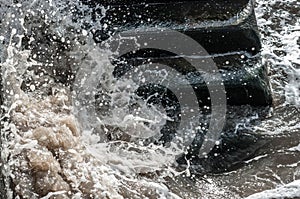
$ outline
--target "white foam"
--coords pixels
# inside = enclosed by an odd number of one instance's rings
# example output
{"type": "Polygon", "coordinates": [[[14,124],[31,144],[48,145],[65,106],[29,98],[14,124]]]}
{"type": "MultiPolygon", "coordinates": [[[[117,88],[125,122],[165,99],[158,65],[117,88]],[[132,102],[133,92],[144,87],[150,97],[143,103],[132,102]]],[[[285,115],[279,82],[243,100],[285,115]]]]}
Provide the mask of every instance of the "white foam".
{"type": "MultiPolygon", "coordinates": [[[[286,103],[289,104],[293,105],[299,108],[300,108],[300,69],[293,69],[289,74],[289,81],[287,85],[285,87],[285,91],[286,103]]],[[[300,55],[300,49],[299,51],[299,57],[300,55]]],[[[300,62],[300,57],[299,60],[300,62]]]]}
{"type": "Polygon", "coordinates": [[[258,193],[257,193],[245,198],[246,199],[272,199],[291,198],[299,198],[300,196],[300,180],[297,180],[293,182],[277,188],[276,189],[268,190],[258,193]]]}

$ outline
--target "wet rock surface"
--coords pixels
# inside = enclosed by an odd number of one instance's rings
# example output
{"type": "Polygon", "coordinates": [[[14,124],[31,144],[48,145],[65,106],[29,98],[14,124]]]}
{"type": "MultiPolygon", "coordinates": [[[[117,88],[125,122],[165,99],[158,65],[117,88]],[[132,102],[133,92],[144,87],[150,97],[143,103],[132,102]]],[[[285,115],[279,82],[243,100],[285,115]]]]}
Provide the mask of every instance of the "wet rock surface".
{"type": "MultiPolygon", "coordinates": [[[[226,12],[232,14],[238,11],[239,19],[236,15],[226,18],[218,17],[218,10],[222,13],[222,9],[215,9],[215,12],[207,19],[196,18],[189,20],[184,17],[182,21],[176,23],[176,17],[170,14],[168,20],[163,17],[158,15],[158,19],[153,22],[149,21],[147,16],[140,15],[139,12],[143,12],[149,8],[152,4],[140,4],[141,8],[137,9],[129,5],[126,10],[133,16],[139,16],[141,17],[127,20],[127,14],[122,14],[118,17],[115,16],[114,7],[119,4],[126,7],[126,2],[111,2],[112,6],[112,13],[108,10],[106,16],[101,21],[109,21],[110,26],[108,26],[106,31],[113,35],[123,31],[128,31],[127,37],[136,35],[136,28],[145,29],[145,34],[156,36],[150,29],[146,31],[145,27],[156,27],[172,29],[183,33],[198,42],[212,57],[217,66],[220,70],[225,85],[228,98],[228,104],[233,105],[243,105],[248,104],[256,106],[267,106],[272,104],[272,99],[266,65],[262,64],[260,57],[261,44],[259,35],[252,1],[233,2],[215,2],[210,9],[214,9],[215,5],[220,5],[226,3],[221,7],[235,10],[236,11],[226,12]],[[110,30],[111,25],[116,30],[110,30]]],[[[170,52],[153,49],[142,49],[133,53],[129,53],[118,58],[119,62],[115,60],[117,77],[121,76],[128,70],[132,70],[141,64],[152,63],[157,63],[166,64],[186,75],[186,77],[193,86],[198,99],[201,104],[210,104],[209,97],[209,93],[201,73],[190,71],[191,66],[186,62],[184,62],[184,56],[192,56],[190,55],[175,55],[170,52]]],[[[207,10],[205,1],[194,1],[187,4],[202,6],[203,10],[207,10]]],[[[156,6],[165,9],[173,6],[168,2],[163,2],[165,7],[153,3],[154,8],[156,6]]],[[[97,40],[97,36],[94,36],[96,43],[105,42],[102,40],[97,40]]],[[[198,62],[206,61],[203,57],[198,57],[198,62]]],[[[184,88],[188,86],[177,82],[178,86],[184,88]]],[[[94,2],[93,6],[100,5],[100,2],[94,2]]],[[[195,9],[200,13],[205,13],[200,10],[195,9]]],[[[96,14],[98,9],[95,9],[96,14]]]]}

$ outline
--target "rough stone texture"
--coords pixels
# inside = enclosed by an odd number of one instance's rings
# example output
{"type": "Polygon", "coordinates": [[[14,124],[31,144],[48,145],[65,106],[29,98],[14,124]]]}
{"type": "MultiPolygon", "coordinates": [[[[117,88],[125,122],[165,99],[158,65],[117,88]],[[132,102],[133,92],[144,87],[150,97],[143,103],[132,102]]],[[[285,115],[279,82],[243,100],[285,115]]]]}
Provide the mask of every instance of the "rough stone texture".
{"type": "MultiPolygon", "coordinates": [[[[256,106],[267,106],[272,104],[272,96],[266,66],[262,65],[259,55],[247,58],[241,58],[241,54],[232,55],[220,58],[219,57],[213,58],[218,68],[225,86],[227,101],[228,105],[247,105],[245,104],[256,106]],[[224,64],[229,60],[230,64],[224,64]]],[[[149,63],[158,63],[167,65],[183,74],[191,85],[192,85],[197,96],[200,105],[210,105],[209,93],[201,73],[193,71],[193,67],[182,58],[179,58],[174,56],[170,56],[155,58],[146,54],[149,52],[144,52],[142,56],[145,57],[136,59],[136,56],[140,56],[140,54],[136,55],[130,55],[122,57],[122,63],[124,63],[124,58],[126,64],[119,64],[116,62],[115,76],[120,77],[130,70],[139,65],[149,63]],[[129,56],[135,56],[133,58],[129,56]]],[[[183,82],[174,82],[169,78],[170,84],[178,85],[178,87],[182,88],[189,87],[183,82]]],[[[199,62],[206,59],[199,58],[199,62]]]]}
{"type": "MultiPolygon", "coordinates": [[[[209,3],[206,1],[197,1],[189,2],[181,1],[180,6],[173,2],[165,1],[155,4],[158,1],[145,1],[147,4],[128,5],[128,2],[113,1],[105,2],[112,5],[112,8],[108,10],[103,22],[110,21],[108,28],[105,30],[97,30],[94,34],[94,38],[96,42],[101,42],[106,39],[105,34],[109,35],[123,31],[132,31],[132,36],[134,36],[134,29],[138,27],[141,28],[145,26],[167,28],[181,32],[198,42],[213,58],[222,75],[227,92],[228,104],[235,105],[242,105],[247,104],[259,106],[267,106],[272,104],[272,99],[267,72],[267,67],[261,64],[260,56],[261,44],[257,28],[257,24],[254,12],[252,0],[246,1],[217,1],[213,3],[209,3]],[[198,17],[187,14],[179,20],[180,15],[175,15],[176,11],[183,9],[185,3],[190,4],[194,8],[187,10],[195,12],[200,16],[208,15],[205,17],[198,17]],[[153,14],[158,10],[167,8],[175,13],[167,13],[166,16],[153,14]],[[129,16],[120,12],[116,15],[114,10],[126,6],[126,12],[130,12],[129,16]],[[149,8],[152,17],[140,14],[146,12],[149,8]],[[227,13],[229,9],[230,11],[227,17],[222,16],[222,12],[227,13]],[[110,29],[110,27],[118,27],[117,31],[110,29]],[[155,21],[148,21],[148,18],[152,19],[154,15],[155,21]],[[214,15],[208,10],[215,10],[214,15]],[[215,8],[222,5],[222,9],[215,8]],[[137,19],[131,16],[139,16],[137,19]]],[[[175,55],[155,49],[149,50],[143,49],[133,54],[131,52],[120,59],[125,62],[127,66],[116,64],[116,72],[117,76],[121,76],[129,68],[145,63],[149,61],[167,64],[183,73],[189,73],[189,64],[181,60],[175,55]]],[[[200,75],[196,73],[190,73],[187,78],[197,89],[194,91],[199,95],[199,100],[205,104],[211,103],[207,99],[209,96],[207,89],[200,75]]],[[[94,1],[89,6],[95,6],[100,2],[94,1]]],[[[179,87],[185,87],[185,85],[178,84],[179,87]]],[[[96,14],[99,11],[95,9],[96,14]]]]}
{"type": "Polygon", "coordinates": [[[187,19],[192,21],[196,19],[201,21],[210,20],[226,20],[235,15],[239,12],[249,4],[250,0],[234,0],[228,1],[216,0],[212,2],[208,0],[198,0],[194,1],[174,0],[173,1],[167,0],[135,0],[131,1],[127,0],[98,0],[94,1],[84,2],[92,7],[96,7],[96,5],[108,5],[112,7],[107,13],[107,20],[110,20],[114,23],[124,23],[123,21],[130,23],[143,19],[146,23],[149,20],[144,20],[150,18],[150,22],[158,21],[167,22],[174,20],[179,22],[183,21],[187,19]],[[127,14],[129,9],[131,13],[135,14],[127,14]]]}

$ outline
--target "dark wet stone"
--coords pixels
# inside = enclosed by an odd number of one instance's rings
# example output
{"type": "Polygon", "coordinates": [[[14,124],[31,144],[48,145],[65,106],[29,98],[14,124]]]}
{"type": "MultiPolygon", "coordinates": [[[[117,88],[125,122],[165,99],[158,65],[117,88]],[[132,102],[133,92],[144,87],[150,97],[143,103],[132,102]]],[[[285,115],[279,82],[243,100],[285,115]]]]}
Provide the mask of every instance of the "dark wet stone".
{"type": "MultiPolygon", "coordinates": [[[[135,23],[143,20],[145,22],[153,22],[158,21],[166,23],[170,21],[174,21],[179,22],[183,21],[187,19],[192,20],[196,19],[204,21],[205,20],[226,20],[240,12],[244,8],[246,7],[250,0],[216,0],[212,1],[208,0],[187,1],[183,0],[132,0],[134,1],[126,0],[97,0],[95,1],[83,1],[83,3],[87,4],[94,8],[99,5],[110,6],[110,9],[106,13],[106,18],[102,19],[105,21],[110,21],[114,23],[114,24],[135,23]]],[[[101,13],[101,9],[95,9],[96,13],[101,13]]]]}
{"type": "MultiPolygon", "coordinates": [[[[92,7],[100,3],[112,6],[107,12],[103,22],[106,20],[110,21],[106,31],[119,32],[126,30],[133,30],[138,27],[149,26],[166,27],[183,33],[189,36],[199,43],[213,58],[223,77],[228,99],[228,104],[233,105],[239,105],[248,104],[258,106],[269,106],[272,102],[271,92],[268,81],[266,66],[262,65],[259,54],[261,47],[260,39],[258,34],[257,27],[252,1],[247,0],[239,1],[204,1],[149,1],[145,0],[134,3],[125,1],[92,1],[87,3],[92,7]],[[248,6],[248,14],[244,13],[244,19],[235,21],[237,14],[242,15],[241,12],[248,6]],[[220,26],[215,26],[213,21],[222,21],[224,25],[220,26]],[[182,9],[187,9],[187,12],[182,12],[182,9]],[[130,14],[122,14],[123,11],[130,14]],[[162,8],[164,11],[158,13],[162,8]],[[149,20],[155,18],[153,21],[149,20]]],[[[149,62],[155,62],[168,65],[180,72],[186,75],[186,77],[195,88],[195,92],[201,104],[209,104],[209,94],[201,75],[191,69],[192,67],[183,59],[176,57],[176,55],[156,49],[141,49],[140,51],[122,56],[123,65],[116,62],[115,76],[120,77],[136,66],[149,62]]],[[[178,86],[183,88],[187,85],[178,84],[178,86]]],[[[97,8],[94,13],[98,13],[97,8]]]]}
{"type": "MultiPolygon", "coordinates": [[[[136,2],[116,1],[100,1],[104,4],[111,6],[102,22],[111,21],[107,29],[118,27],[116,33],[127,30],[133,30],[138,27],[149,26],[167,27],[185,34],[196,41],[210,54],[217,66],[222,76],[227,95],[227,104],[236,106],[245,105],[267,107],[272,104],[272,96],[266,67],[262,64],[260,56],[261,45],[254,12],[252,2],[248,0],[238,1],[177,1],[147,0],[136,2]],[[241,15],[241,11],[249,6],[248,14],[244,14],[244,19],[235,21],[237,14],[241,15]],[[222,21],[224,25],[216,27],[212,21],[222,21]]],[[[203,135],[198,133],[187,155],[178,159],[179,165],[185,165],[188,158],[191,162],[193,170],[199,173],[217,173],[231,170],[242,165],[244,161],[252,157],[264,143],[260,136],[245,132],[233,133],[233,129],[227,129],[221,139],[221,144],[213,149],[206,159],[199,159],[197,153],[203,142],[203,135]]],[[[210,105],[210,95],[201,74],[197,71],[183,58],[168,52],[155,49],[142,49],[133,53],[129,53],[113,61],[116,66],[114,73],[115,77],[121,77],[131,70],[140,65],[148,63],[158,63],[170,66],[185,76],[197,96],[200,106],[210,105]]],[[[175,126],[167,123],[162,132],[162,140],[164,144],[171,142],[176,130],[175,126]]],[[[180,82],[171,82],[183,89],[190,86],[180,82]]],[[[89,6],[95,6],[99,1],[91,1],[89,6]]],[[[199,57],[199,61],[206,60],[199,57]]],[[[139,92],[143,92],[140,87],[139,92]]],[[[96,8],[95,13],[99,12],[96,8]]],[[[154,90],[149,92],[153,94],[154,90]]]]}
{"type": "MultiPolygon", "coordinates": [[[[159,27],[165,27],[182,32],[199,42],[209,53],[223,53],[235,51],[246,51],[250,53],[257,53],[261,47],[259,41],[253,7],[251,8],[252,0],[234,1],[223,1],[217,0],[215,1],[144,1],[135,3],[124,1],[90,1],[84,2],[94,9],[94,15],[101,15],[101,9],[96,7],[99,5],[108,5],[110,6],[106,13],[105,17],[101,19],[101,23],[108,25],[104,31],[118,32],[146,26],[159,27]],[[245,15],[243,20],[237,18],[238,13],[240,16],[245,15]],[[246,7],[250,9],[245,13],[241,14],[246,7]],[[221,23],[216,26],[216,21],[221,23]]],[[[93,34],[98,35],[97,31],[93,34]]]]}
{"type": "Polygon", "coordinates": [[[268,142],[261,136],[249,133],[244,133],[240,132],[236,134],[231,133],[227,133],[222,136],[220,145],[214,147],[207,157],[199,158],[196,152],[198,147],[198,145],[191,149],[188,154],[181,157],[177,159],[177,163],[182,167],[186,167],[187,163],[186,159],[189,160],[191,165],[191,171],[199,174],[228,172],[236,169],[244,165],[246,161],[256,156],[256,152],[268,142]]]}
{"type": "MultiPolygon", "coordinates": [[[[247,104],[255,106],[267,106],[272,104],[272,98],[266,66],[262,65],[261,61],[259,56],[243,59],[240,58],[240,53],[235,55],[228,56],[225,58],[214,58],[214,60],[219,69],[225,87],[227,100],[228,105],[245,105],[247,104]],[[223,59],[230,60],[230,65],[225,68],[223,64],[223,59]]],[[[126,65],[116,63],[116,67],[114,73],[116,77],[121,77],[138,65],[149,63],[158,63],[167,65],[184,75],[190,84],[186,86],[185,82],[173,82],[170,79],[170,84],[174,84],[183,89],[188,86],[192,85],[197,96],[200,105],[210,105],[210,95],[201,73],[194,70],[194,68],[182,58],[170,56],[167,57],[153,58],[147,56],[142,59],[129,58],[125,56],[125,58],[121,60],[123,64],[125,59],[126,65]]],[[[199,62],[205,59],[200,58],[199,62]]]]}

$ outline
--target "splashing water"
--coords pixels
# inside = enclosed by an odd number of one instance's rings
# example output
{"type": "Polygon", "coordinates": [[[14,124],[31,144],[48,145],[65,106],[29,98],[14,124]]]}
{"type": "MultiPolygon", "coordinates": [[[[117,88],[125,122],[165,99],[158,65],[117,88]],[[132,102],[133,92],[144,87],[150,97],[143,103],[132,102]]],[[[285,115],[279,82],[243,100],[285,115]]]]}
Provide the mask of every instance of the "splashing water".
{"type": "Polygon", "coordinates": [[[254,132],[258,134],[265,135],[269,141],[265,146],[260,149],[255,158],[247,162],[245,167],[224,176],[219,176],[216,180],[221,181],[220,185],[226,185],[231,190],[243,197],[248,196],[251,198],[296,198],[300,197],[299,190],[299,172],[300,166],[299,151],[295,150],[299,144],[300,127],[299,96],[299,62],[300,58],[299,31],[299,15],[300,5],[298,1],[286,1],[274,0],[272,1],[257,1],[256,12],[259,28],[261,34],[263,46],[262,54],[264,63],[269,66],[269,71],[273,92],[274,104],[272,112],[268,118],[252,126],[254,132]],[[250,195],[270,188],[270,190],[251,196],[250,195]]]}
{"type": "MultiPolygon", "coordinates": [[[[2,26],[2,75],[4,86],[4,109],[6,113],[3,118],[2,160],[7,164],[2,168],[6,182],[7,197],[40,198],[65,197],[80,198],[130,198],[153,197],[178,198],[163,183],[166,176],[180,175],[174,170],[168,169],[174,162],[177,149],[181,150],[174,145],[168,148],[151,144],[145,147],[139,140],[135,140],[125,132],[131,131],[159,131],[157,124],[162,123],[167,117],[155,107],[148,107],[143,100],[134,100],[135,104],[142,115],[129,117],[129,110],[135,85],[128,80],[115,82],[112,72],[113,68],[108,58],[111,53],[94,45],[90,32],[103,25],[92,22],[92,9],[79,3],[50,2],[38,1],[26,1],[21,4],[10,2],[3,3],[3,13],[8,13],[1,22],[2,26]],[[80,122],[73,116],[71,83],[74,78],[72,71],[76,71],[79,67],[84,69],[87,75],[96,70],[101,80],[101,86],[98,92],[114,91],[106,94],[110,97],[114,107],[108,118],[104,116],[99,120],[100,124],[91,131],[85,130],[87,125],[93,123],[84,117],[86,113],[80,112],[80,122]],[[73,13],[70,17],[65,14],[70,11],[73,13]],[[146,121],[149,125],[141,125],[146,121]]],[[[102,16],[97,16],[96,21],[100,21],[102,16]]],[[[82,82],[85,78],[82,73],[82,82]]]]}
{"type": "MultiPolygon", "coordinates": [[[[4,113],[1,117],[2,129],[2,161],[5,163],[2,168],[8,198],[20,196],[27,198],[191,198],[238,198],[281,186],[280,190],[290,187],[299,187],[299,138],[300,126],[299,99],[300,29],[299,2],[292,0],[283,2],[278,0],[258,2],[256,10],[263,43],[262,59],[269,66],[274,98],[274,107],[268,118],[260,122],[255,119],[256,111],[247,106],[243,107],[248,114],[246,118],[240,118],[243,127],[263,136],[269,142],[258,151],[255,158],[246,162],[244,167],[229,173],[200,177],[196,177],[187,170],[179,172],[174,165],[175,157],[184,150],[174,143],[168,148],[153,144],[147,145],[130,136],[126,132],[158,131],[167,118],[166,114],[156,107],[150,107],[143,101],[132,97],[137,86],[131,80],[117,81],[112,75],[113,67],[108,59],[112,53],[95,46],[90,32],[102,28],[104,24],[97,23],[105,14],[105,8],[101,8],[101,15],[94,16],[89,7],[83,4],[73,2],[28,0],[21,3],[2,1],[0,9],[1,19],[0,40],[1,66],[4,89],[4,113]],[[95,67],[99,65],[97,74],[101,74],[101,83],[97,91],[104,97],[100,109],[100,125],[92,131],[82,130],[92,122],[84,117],[86,113],[82,112],[79,121],[73,114],[71,82],[75,79],[73,72],[83,67],[88,75],[95,67]],[[137,116],[131,112],[133,103],[142,114],[137,116]],[[106,97],[111,101],[112,109],[107,109],[106,97]],[[297,186],[284,185],[293,181],[297,186]]],[[[252,197],[257,198],[272,198],[272,190],[252,197]]],[[[300,197],[291,195],[286,197],[300,197]]],[[[274,194],[278,194],[275,188],[274,194]]]]}

